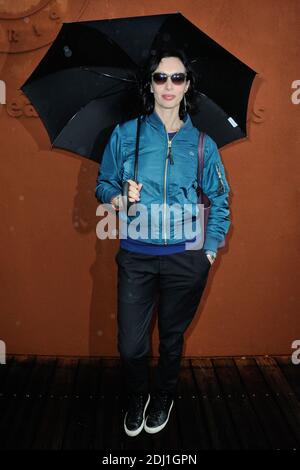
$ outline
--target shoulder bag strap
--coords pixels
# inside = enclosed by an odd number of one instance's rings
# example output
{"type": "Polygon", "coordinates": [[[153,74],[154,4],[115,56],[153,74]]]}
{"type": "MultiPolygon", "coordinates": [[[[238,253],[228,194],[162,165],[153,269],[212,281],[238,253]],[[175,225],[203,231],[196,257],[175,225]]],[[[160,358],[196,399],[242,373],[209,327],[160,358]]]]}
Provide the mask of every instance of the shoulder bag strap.
{"type": "Polygon", "coordinates": [[[199,200],[200,203],[202,203],[203,197],[202,184],[202,180],[204,165],[204,139],[205,135],[204,132],[200,131],[199,141],[198,148],[198,157],[197,178],[198,185],[197,189],[197,193],[199,200]]]}

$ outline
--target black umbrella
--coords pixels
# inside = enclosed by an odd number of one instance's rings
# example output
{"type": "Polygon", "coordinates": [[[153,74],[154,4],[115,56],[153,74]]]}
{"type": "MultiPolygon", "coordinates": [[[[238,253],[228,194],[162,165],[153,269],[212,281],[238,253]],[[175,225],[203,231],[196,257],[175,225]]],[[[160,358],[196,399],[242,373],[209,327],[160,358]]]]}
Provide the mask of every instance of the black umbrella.
{"type": "Polygon", "coordinates": [[[208,134],[214,139],[219,147],[246,136],[246,119],[249,94],[256,72],[214,41],[179,13],[104,20],[64,23],[53,44],[37,67],[21,88],[36,109],[48,132],[53,147],[66,149],[99,162],[104,148],[115,125],[136,117],[141,113],[140,101],[141,71],[151,51],[169,46],[183,48],[189,58],[198,77],[199,113],[190,116],[194,125],[208,134]]]}

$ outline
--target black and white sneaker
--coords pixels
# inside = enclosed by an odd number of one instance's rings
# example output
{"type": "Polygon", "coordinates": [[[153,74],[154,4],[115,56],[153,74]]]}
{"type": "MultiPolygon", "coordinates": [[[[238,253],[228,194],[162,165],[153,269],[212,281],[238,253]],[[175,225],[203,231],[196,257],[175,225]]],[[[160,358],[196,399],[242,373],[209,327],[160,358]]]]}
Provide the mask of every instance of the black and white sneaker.
{"type": "Polygon", "coordinates": [[[149,409],[149,413],[145,421],[144,429],[148,433],[153,434],[158,432],[162,430],[166,425],[169,419],[170,414],[174,403],[173,396],[168,392],[164,391],[160,391],[155,395],[151,401],[149,409]]]}
{"type": "Polygon", "coordinates": [[[132,394],[130,397],[128,409],[125,415],[124,422],[124,428],[127,435],[133,437],[138,435],[142,430],[144,426],[145,418],[145,413],[150,400],[150,394],[132,394]]]}

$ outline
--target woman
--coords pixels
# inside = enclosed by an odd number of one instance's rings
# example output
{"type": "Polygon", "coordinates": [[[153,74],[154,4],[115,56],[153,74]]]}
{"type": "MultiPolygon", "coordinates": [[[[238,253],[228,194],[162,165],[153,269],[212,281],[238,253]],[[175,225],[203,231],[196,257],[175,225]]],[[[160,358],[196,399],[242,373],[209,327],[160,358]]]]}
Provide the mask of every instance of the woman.
{"type": "MultiPolygon", "coordinates": [[[[202,248],[190,249],[187,241],[193,241],[195,237],[184,234],[177,237],[177,229],[183,226],[182,211],[175,211],[172,223],[168,210],[172,206],[197,208],[197,174],[199,131],[193,126],[189,113],[193,111],[195,77],[188,59],[181,50],[158,52],[150,58],[146,72],[147,78],[143,96],[144,113],[141,122],[139,149],[138,182],[133,181],[137,119],[131,120],[116,126],[105,149],[97,181],[96,196],[102,203],[111,203],[116,210],[122,208],[122,184],[128,180],[128,200],[147,209],[147,216],[143,218],[142,229],[150,222],[147,233],[141,229],[142,235],[137,238],[132,230],[121,240],[116,259],[118,266],[118,348],[124,369],[128,393],[130,398],[124,420],[124,428],[127,435],[136,437],[144,428],[147,433],[157,433],[166,426],[173,404],[180,367],[184,333],[194,317],[206,284],[210,268],[215,259],[220,241],[224,239],[230,225],[228,202],[229,185],[226,180],[223,164],[214,141],[206,134],[204,145],[204,168],[202,182],[203,191],[210,199],[212,204],[206,230],[205,242],[202,248]],[[155,303],[158,302],[159,358],[153,389],[150,398],[147,362],[149,351],[150,323],[155,303]],[[220,193],[220,177],[223,187],[220,193]],[[161,207],[161,217],[157,217],[161,207]]],[[[128,226],[133,221],[135,216],[125,215],[128,226]]]]}

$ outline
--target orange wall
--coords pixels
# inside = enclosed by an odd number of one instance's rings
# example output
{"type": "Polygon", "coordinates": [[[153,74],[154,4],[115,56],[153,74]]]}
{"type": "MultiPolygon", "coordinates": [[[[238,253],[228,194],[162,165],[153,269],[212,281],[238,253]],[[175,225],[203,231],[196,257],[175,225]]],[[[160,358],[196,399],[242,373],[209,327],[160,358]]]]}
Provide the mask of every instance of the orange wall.
{"type": "MultiPolygon", "coordinates": [[[[292,81],[299,79],[300,42],[299,37],[300,3],[296,0],[180,0],[151,1],[129,0],[64,0],[40,1],[28,0],[27,4],[39,7],[31,14],[25,11],[26,1],[4,2],[11,7],[6,19],[0,19],[0,79],[6,81],[6,104],[0,105],[1,150],[0,193],[1,221],[0,229],[1,259],[0,339],[6,342],[7,352],[58,355],[116,355],[116,265],[114,259],[118,246],[118,240],[99,241],[94,230],[99,219],[96,215],[97,202],[93,195],[98,165],[71,153],[51,148],[48,136],[41,122],[18,89],[39,62],[59,30],[62,21],[71,21],[179,12],[259,73],[252,91],[249,109],[249,138],[224,148],[221,152],[231,190],[232,224],[227,243],[211,270],[208,284],[196,317],[186,336],[185,355],[221,355],[290,354],[292,341],[300,338],[299,303],[297,269],[299,262],[299,226],[297,222],[299,194],[299,123],[300,105],[292,102],[292,81]]],[[[157,353],[157,331],[155,327],[153,339],[153,353],[157,353]]]]}

